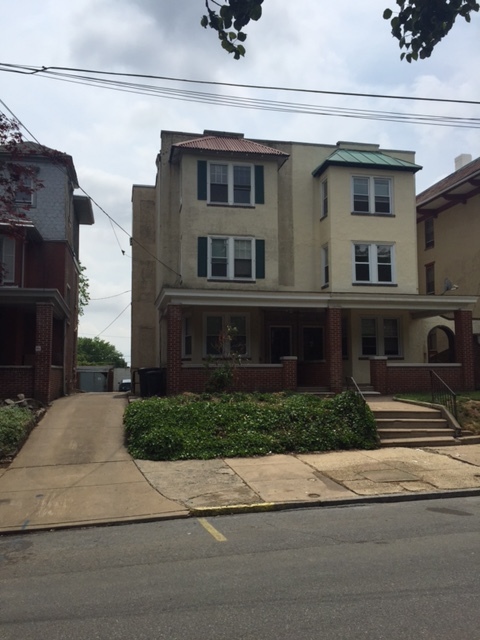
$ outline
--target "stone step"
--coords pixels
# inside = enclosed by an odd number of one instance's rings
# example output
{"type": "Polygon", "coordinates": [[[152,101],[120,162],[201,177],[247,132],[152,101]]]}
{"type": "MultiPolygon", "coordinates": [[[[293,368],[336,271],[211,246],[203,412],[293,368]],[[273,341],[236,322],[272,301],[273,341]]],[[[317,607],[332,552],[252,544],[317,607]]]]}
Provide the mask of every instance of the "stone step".
{"type": "Polygon", "coordinates": [[[394,428],[381,428],[376,430],[382,442],[384,439],[401,438],[415,439],[424,438],[449,437],[453,438],[455,434],[454,429],[448,428],[428,428],[424,429],[394,428]]]}
{"type": "Polygon", "coordinates": [[[385,419],[384,418],[376,419],[377,428],[406,429],[404,428],[413,429],[418,429],[422,430],[428,428],[435,428],[437,429],[448,428],[448,424],[446,420],[442,418],[427,419],[409,418],[385,419]]]}
{"type": "Polygon", "coordinates": [[[440,410],[433,409],[429,410],[420,410],[414,409],[406,411],[404,410],[390,410],[374,409],[373,412],[375,419],[400,419],[404,418],[409,419],[438,419],[442,418],[442,414],[440,410]]]}
{"type": "Polygon", "coordinates": [[[424,447],[453,446],[452,445],[458,444],[458,441],[451,437],[434,437],[430,438],[396,438],[381,440],[381,447],[413,447],[417,448],[424,447]]]}

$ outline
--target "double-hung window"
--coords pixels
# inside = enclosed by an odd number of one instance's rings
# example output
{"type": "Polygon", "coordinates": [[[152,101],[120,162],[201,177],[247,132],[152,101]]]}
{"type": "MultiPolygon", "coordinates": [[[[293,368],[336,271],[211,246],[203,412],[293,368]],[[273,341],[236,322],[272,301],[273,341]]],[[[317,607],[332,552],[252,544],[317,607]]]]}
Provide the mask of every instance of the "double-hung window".
{"type": "Polygon", "coordinates": [[[240,356],[247,356],[249,351],[248,336],[248,316],[244,314],[209,314],[205,316],[204,327],[204,355],[222,357],[230,355],[234,353],[240,356]]]}
{"type": "Polygon", "coordinates": [[[394,244],[353,243],[353,282],[356,284],[393,284],[395,281],[394,256],[394,244]]]}
{"type": "Polygon", "coordinates": [[[434,218],[427,218],[424,223],[425,243],[425,249],[433,248],[435,243],[434,238],[434,218]]]}
{"type": "Polygon", "coordinates": [[[328,183],[327,179],[326,179],[321,182],[321,218],[327,217],[328,213],[328,183]]]}
{"type": "Polygon", "coordinates": [[[378,356],[376,355],[395,357],[401,356],[400,331],[400,323],[398,318],[361,318],[361,356],[378,356]]]}
{"type": "Polygon", "coordinates": [[[353,179],[353,213],[365,214],[391,215],[393,211],[392,202],[392,182],[390,178],[371,177],[363,176],[355,176],[353,179]]]}
{"type": "Polygon", "coordinates": [[[209,190],[208,199],[210,203],[214,204],[237,205],[244,205],[248,206],[254,204],[253,191],[254,193],[254,170],[253,165],[247,164],[219,163],[210,162],[208,166],[209,170],[209,178],[208,182],[209,190]]]}
{"type": "Polygon", "coordinates": [[[0,284],[10,284],[14,282],[15,278],[15,239],[5,235],[0,235],[0,284]]]}
{"type": "Polygon", "coordinates": [[[33,198],[34,194],[31,177],[27,176],[23,176],[16,181],[15,192],[15,203],[19,205],[33,205],[33,198]]]}
{"type": "Polygon", "coordinates": [[[208,262],[209,270],[208,277],[213,279],[242,280],[253,280],[255,272],[255,244],[252,238],[222,237],[209,237],[209,258],[208,262]]]}

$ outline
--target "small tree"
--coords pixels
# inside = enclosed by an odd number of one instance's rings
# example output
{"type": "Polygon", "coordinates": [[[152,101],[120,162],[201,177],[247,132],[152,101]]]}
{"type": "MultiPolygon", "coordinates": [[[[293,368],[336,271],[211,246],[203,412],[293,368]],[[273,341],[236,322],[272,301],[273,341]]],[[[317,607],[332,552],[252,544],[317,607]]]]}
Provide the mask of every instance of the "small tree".
{"type": "Polygon", "coordinates": [[[238,328],[227,324],[226,330],[219,334],[216,349],[218,353],[218,357],[209,357],[205,365],[210,374],[205,386],[205,391],[210,393],[231,391],[234,385],[235,379],[235,372],[237,368],[242,362],[242,354],[239,350],[234,348],[233,344],[238,333],[238,328]]]}
{"type": "Polygon", "coordinates": [[[79,316],[83,316],[85,307],[87,306],[90,300],[89,285],[89,281],[85,274],[86,267],[80,264],[79,283],[79,291],[78,312],[79,316]]]}
{"type": "Polygon", "coordinates": [[[34,154],[38,155],[39,150],[47,152],[41,147],[25,142],[21,133],[19,124],[14,118],[9,118],[4,114],[0,112],[0,222],[7,226],[7,231],[14,234],[19,232],[19,223],[25,219],[26,215],[31,208],[32,195],[44,186],[42,181],[38,177],[37,168],[32,164],[25,161],[34,154]]]}
{"type": "Polygon", "coordinates": [[[127,364],[121,353],[112,344],[97,337],[95,338],[79,337],[77,344],[77,366],[97,366],[108,365],[121,368],[125,368],[127,364]]]}

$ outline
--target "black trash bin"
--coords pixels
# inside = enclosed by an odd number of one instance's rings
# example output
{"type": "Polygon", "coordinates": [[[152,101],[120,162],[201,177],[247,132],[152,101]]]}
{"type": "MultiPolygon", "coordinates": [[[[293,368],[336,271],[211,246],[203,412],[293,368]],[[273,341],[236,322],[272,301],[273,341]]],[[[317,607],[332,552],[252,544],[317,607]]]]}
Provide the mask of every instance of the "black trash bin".
{"type": "Polygon", "coordinates": [[[141,397],[148,397],[164,395],[166,394],[166,368],[161,368],[146,367],[138,369],[138,371],[140,386],[140,393],[141,397]]]}
{"type": "Polygon", "coordinates": [[[149,382],[149,378],[148,376],[150,372],[155,371],[155,368],[142,367],[138,369],[138,373],[140,386],[140,397],[148,397],[152,394],[148,391],[150,391],[149,382]]]}

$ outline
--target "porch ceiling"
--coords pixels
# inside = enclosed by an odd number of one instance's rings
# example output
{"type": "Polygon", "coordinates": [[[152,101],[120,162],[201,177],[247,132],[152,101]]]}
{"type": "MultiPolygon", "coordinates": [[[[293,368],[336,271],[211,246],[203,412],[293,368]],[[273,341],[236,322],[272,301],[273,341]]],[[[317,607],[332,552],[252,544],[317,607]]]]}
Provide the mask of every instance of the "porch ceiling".
{"type": "Polygon", "coordinates": [[[163,289],[156,301],[156,307],[162,311],[170,304],[197,306],[206,306],[299,308],[321,309],[330,308],[378,310],[401,310],[411,312],[413,317],[424,317],[442,315],[460,309],[472,309],[477,301],[477,296],[445,296],[396,294],[356,293],[322,293],[255,291],[176,289],[163,289]]]}

